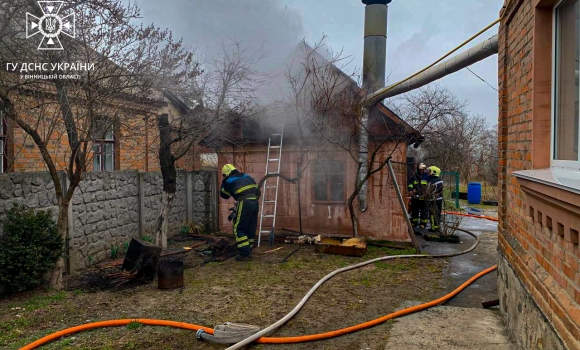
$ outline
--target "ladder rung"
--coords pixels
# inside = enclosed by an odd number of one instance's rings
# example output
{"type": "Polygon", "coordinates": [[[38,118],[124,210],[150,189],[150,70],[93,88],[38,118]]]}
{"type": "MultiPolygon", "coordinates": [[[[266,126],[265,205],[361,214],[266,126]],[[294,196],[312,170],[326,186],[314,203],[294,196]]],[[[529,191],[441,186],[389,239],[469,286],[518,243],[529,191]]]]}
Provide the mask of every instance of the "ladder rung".
{"type": "Polygon", "coordinates": [[[275,188],[278,186],[266,186],[266,188],[275,188]]]}
{"type": "Polygon", "coordinates": [[[261,230],[263,231],[259,231],[262,233],[270,233],[270,230],[261,230]]]}
{"type": "Polygon", "coordinates": [[[265,200],[264,203],[276,203],[276,201],[274,200],[265,200]]]}
{"type": "Polygon", "coordinates": [[[282,134],[272,134],[272,136],[282,136],[282,134]]]}
{"type": "Polygon", "coordinates": [[[275,161],[279,161],[279,159],[270,159],[268,160],[274,162],[275,161]]]}
{"type": "Polygon", "coordinates": [[[280,146],[270,146],[270,148],[280,148],[280,146]]]}
{"type": "Polygon", "coordinates": [[[267,218],[273,218],[276,216],[272,215],[262,215],[262,217],[267,218]]]}

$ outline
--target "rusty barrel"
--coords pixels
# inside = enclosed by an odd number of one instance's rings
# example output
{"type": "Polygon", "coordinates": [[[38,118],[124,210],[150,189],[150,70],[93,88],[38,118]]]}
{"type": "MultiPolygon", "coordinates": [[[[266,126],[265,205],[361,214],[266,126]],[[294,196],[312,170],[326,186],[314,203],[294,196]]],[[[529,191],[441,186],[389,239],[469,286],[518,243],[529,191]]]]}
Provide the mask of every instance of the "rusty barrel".
{"type": "Polygon", "coordinates": [[[183,261],[160,261],[158,268],[158,289],[172,289],[181,288],[184,286],[183,277],[183,261]]]}

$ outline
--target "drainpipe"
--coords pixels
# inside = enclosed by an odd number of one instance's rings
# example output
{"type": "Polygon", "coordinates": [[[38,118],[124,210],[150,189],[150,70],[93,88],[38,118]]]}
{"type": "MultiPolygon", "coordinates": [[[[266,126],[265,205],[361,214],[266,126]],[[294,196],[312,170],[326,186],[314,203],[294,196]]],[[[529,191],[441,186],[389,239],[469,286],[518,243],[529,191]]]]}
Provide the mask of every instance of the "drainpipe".
{"type": "Polygon", "coordinates": [[[376,91],[368,97],[364,104],[366,106],[373,106],[377,103],[387,98],[395,96],[414,90],[467,67],[498,53],[498,36],[495,35],[490,38],[464,52],[456,55],[434,66],[412,78],[402,83],[391,85],[376,91]]]}
{"type": "MultiPolygon", "coordinates": [[[[387,29],[388,5],[392,0],[361,0],[365,6],[364,46],[363,63],[363,90],[369,92],[376,91],[382,88],[385,84],[386,60],[386,47],[387,29]]],[[[359,160],[362,164],[359,175],[359,181],[363,181],[368,171],[368,119],[370,110],[367,108],[363,108],[361,119],[361,125],[359,151],[359,160]]],[[[367,183],[366,180],[363,184],[359,193],[359,210],[364,212],[367,208],[367,183]]]]}

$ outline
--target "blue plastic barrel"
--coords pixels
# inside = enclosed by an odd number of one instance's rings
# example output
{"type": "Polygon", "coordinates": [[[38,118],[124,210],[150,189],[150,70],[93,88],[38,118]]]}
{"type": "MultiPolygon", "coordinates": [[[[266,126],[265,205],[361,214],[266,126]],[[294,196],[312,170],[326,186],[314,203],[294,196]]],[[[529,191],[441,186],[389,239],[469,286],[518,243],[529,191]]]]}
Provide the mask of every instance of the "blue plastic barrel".
{"type": "Polygon", "coordinates": [[[474,182],[468,184],[468,193],[467,195],[469,204],[480,204],[481,200],[482,191],[481,188],[481,183],[474,182]]]}

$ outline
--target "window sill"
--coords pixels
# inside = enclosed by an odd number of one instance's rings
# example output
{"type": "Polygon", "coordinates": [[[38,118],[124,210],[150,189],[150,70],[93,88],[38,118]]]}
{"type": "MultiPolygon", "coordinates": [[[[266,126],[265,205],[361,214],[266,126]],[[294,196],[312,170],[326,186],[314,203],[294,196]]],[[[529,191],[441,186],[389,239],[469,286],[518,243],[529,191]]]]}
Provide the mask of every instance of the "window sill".
{"type": "Polygon", "coordinates": [[[513,175],[520,180],[529,181],[544,185],[553,187],[580,195],[580,170],[572,170],[560,168],[548,168],[550,169],[530,170],[514,172],[513,175]]]}
{"type": "Polygon", "coordinates": [[[567,170],[555,168],[549,169],[533,170],[514,172],[522,191],[526,194],[525,209],[526,216],[543,230],[561,237],[559,241],[569,249],[578,249],[580,226],[580,171],[567,170]]]}

